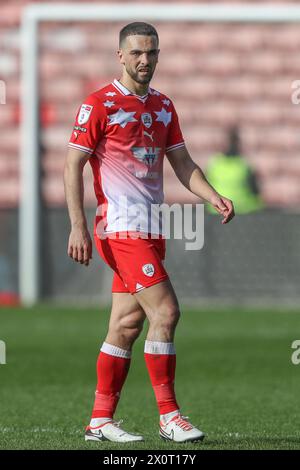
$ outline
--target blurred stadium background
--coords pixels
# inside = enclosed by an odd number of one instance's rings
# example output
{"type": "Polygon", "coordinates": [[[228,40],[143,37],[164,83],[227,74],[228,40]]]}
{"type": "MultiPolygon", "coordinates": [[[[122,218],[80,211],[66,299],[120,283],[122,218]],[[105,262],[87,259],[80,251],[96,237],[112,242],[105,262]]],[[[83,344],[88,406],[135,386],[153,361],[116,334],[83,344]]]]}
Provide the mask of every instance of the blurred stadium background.
{"type": "MultiPolygon", "coordinates": [[[[298,23],[257,24],[253,23],[180,23],[180,35],[177,23],[152,22],[159,29],[161,56],[152,86],[169,95],[176,104],[188,148],[198,164],[205,169],[211,156],[224,147],[229,126],[238,123],[240,130],[243,154],[257,173],[259,187],[265,206],[264,211],[239,217],[228,227],[221,226],[219,219],[207,214],[205,220],[205,246],[200,252],[185,252],[181,241],[170,240],[167,264],[180,300],[191,303],[248,303],[294,305],[299,301],[300,259],[299,248],[300,164],[299,107],[291,102],[291,83],[300,77],[300,31],[298,23]]],[[[42,22],[39,33],[40,137],[42,218],[41,229],[41,299],[100,304],[109,302],[111,273],[95,255],[89,270],[73,264],[66,255],[69,225],[64,198],[62,173],[67,142],[70,135],[76,110],[85,96],[121,75],[116,55],[118,33],[124,22],[99,23],[83,22],[42,22]]],[[[3,302],[12,300],[19,294],[18,263],[18,212],[20,192],[20,96],[27,91],[21,89],[20,22],[25,6],[38,2],[15,0],[8,2],[1,0],[0,33],[0,79],[6,83],[6,104],[0,107],[1,138],[0,143],[0,290],[3,302]]],[[[181,185],[166,161],[165,168],[165,186],[166,202],[197,202],[196,198],[181,185]]],[[[86,182],[85,203],[91,225],[96,208],[90,170],[87,165],[85,173],[86,182]]],[[[285,5],[285,1],[265,1],[266,5],[285,5]]],[[[155,9],[159,2],[150,1],[155,9]]],[[[235,1],[236,8],[244,2],[235,1]]],[[[248,4],[261,4],[253,1],[248,4]]]]}
{"type": "MultiPolygon", "coordinates": [[[[169,240],[167,266],[183,309],[184,319],[178,329],[176,344],[178,355],[178,395],[187,413],[208,432],[205,448],[299,448],[298,404],[299,370],[291,362],[291,345],[299,333],[299,310],[287,315],[287,307],[299,307],[300,255],[299,219],[300,199],[300,107],[291,103],[292,83],[300,77],[300,23],[168,23],[150,21],[157,27],[160,37],[161,56],[152,86],[170,96],[175,102],[188,147],[194,159],[205,169],[211,157],[225,146],[230,126],[239,124],[243,155],[255,171],[265,208],[257,212],[239,216],[227,226],[222,226],[218,217],[205,214],[205,245],[199,252],[184,251],[184,240],[169,240]]],[[[94,360],[108,321],[111,292],[111,273],[95,253],[88,270],[70,261],[66,254],[69,226],[62,181],[64,158],[76,111],[85,96],[121,75],[116,55],[118,32],[125,22],[42,22],[39,33],[40,132],[39,136],[42,215],[40,230],[41,303],[34,309],[4,308],[0,310],[0,339],[7,344],[7,365],[0,365],[1,448],[87,448],[82,439],[83,425],[88,422],[95,384],[94,360]]],[[[22,0],[0,1],[0,78],[6,85],[6,104],[0,104],[0,304],[17,304],[20,291],[18,238],[20,197],[21,97],[27,91],[21,88],[21,47],[20,24],[25,7],[36,2],[22,0]]],[[[134,351],[136,355],[117,417],[125,417],[133,431],[143,432],[147,439],[144,448],[169,449],[170,445],[158,441],[156,426],[156,408],[143,361],[143,342],[139,340],[134,351]]],[[[177,180],[167,161],[165,168],[166,202],[198,202],[177,180]]],[[[91,229],[96,205],[90,170],[86,165],[85,203],[91,229]]],[[[297,1],[263,1],[267,5],[298,5],[297,1]]],[[[65,0],[67,4],[103,3],[65,0]]],[[[159,1],[143,2],[159,9],[159,1]]],[[[230,1],[238,8],[244,1],[230,1]]],[[[252,5],[260,5],[260,1],[248,1],[252,5]]],[[[215,0],[221,6],[228,2],[215,0]]]]}

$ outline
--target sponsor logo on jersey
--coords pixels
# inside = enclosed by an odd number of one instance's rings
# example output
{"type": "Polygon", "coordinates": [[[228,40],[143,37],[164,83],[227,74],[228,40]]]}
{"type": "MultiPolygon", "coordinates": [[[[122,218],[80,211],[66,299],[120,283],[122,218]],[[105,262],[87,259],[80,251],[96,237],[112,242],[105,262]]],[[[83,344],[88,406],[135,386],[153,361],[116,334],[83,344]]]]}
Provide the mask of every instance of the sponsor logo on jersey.
{"type": "Polygon", "coordinates": [[[144,113],[141,115],[141,119],[143,123],[146,128],[150,128],[152,124],[152,117],[150,113],[144,113]]]}
{"type": "Polygon", "coordinates": [[[131,150],[135,158],[137,158],[140,162],[145,163],[148,167],[152,167],[157,161],[160,153],[161,148],[157,147],[131,147],[131,150]]]}
{"type": "Polygon", "coordinates": [[[93,108],[93,106],[85,104],[83,104],[80,109],[78,116],[78,123],[81,125],[87,123],[90,117],[91,112],[93,108]]]}
{"type": "Polygon", "coordinates": [[[86,134],[87,130],[87,129],[83,127],[79,126],[74,126],[73,130],[74,128],[74,130],[78,130],[82,132],[85,132],[86,134]]]}
{"type": "Polygon", "coordinates": [[[151,134],[144,130],[143,132],[144,136],[146,136],[153,142],[154,142],[154,138],[153,137],[154,131],[151,132],[151,134]]]}
{"type": "Polygon", "coordinates": [[[153,264],[144,264],[142,268],[143,272],[146,276],[151,277],[154,275],[154,268],[153,264]]]}

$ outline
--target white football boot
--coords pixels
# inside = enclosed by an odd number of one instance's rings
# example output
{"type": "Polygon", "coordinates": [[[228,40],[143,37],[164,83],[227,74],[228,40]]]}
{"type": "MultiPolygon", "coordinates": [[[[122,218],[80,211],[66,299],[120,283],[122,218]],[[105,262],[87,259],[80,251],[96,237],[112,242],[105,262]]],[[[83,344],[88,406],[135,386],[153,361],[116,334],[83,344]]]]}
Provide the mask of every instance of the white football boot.
{"type": "Polygon", "coordinates": [[[184,417],[179,412],[179,414],[170,419],[166,424],[160,421],[160,425],[159,434],[162,439],[177,442],[185,442],[200,441],[204,439],[205,435],[204,433],[195,427],[188,421],[188,417],[184,417]]]}
{"type": "Polygon", "coordinates": [[[140,441],[144,441],[143,436],[139,435],[135,435],[127,432],[123,430],[120,426],[122,420],[117,422],[113,420],[110,420],[98,426],[95,427],[87,426],[85,434],[85,441],[108,441],[124,443],[129,442],[140,441]]]}

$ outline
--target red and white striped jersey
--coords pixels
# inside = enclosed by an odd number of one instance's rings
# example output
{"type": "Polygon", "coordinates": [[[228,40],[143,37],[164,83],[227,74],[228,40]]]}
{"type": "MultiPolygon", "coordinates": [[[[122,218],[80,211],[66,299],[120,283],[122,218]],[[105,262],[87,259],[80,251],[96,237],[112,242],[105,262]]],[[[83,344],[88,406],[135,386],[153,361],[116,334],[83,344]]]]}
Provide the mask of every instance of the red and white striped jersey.
{"type": "Polygon", "coordinates": [[[101,226],[105,233],[128,231],[151,233],[160,233],[160,229],[150,229],[150,221],[151,205],[163,203],[163,159],[165,154],[170,151],[184,146],[184,141],[179,124],[177,114],[172,101],[165,95],[149,87],[147,94],[143,96],[135,95],[115,79],[112,83],[88,96],[78,111],[69,144],[71,148],[78,149],[90,155],[90,161],[94,176],[94,186],[98,204],[97,216],[104,222],[101,226]],[[143,208],[143,215],[138,218],[129,217],[128,206],[138,204],[143,208]]]}

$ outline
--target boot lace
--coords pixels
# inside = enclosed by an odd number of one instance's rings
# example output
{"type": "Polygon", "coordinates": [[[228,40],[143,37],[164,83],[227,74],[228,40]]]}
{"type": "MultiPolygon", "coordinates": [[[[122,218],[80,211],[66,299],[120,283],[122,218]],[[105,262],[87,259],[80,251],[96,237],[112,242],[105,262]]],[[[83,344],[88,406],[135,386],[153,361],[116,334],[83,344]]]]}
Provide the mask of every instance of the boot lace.
{"type": "Polygon", "coordinates": [[[193,425],[188,421],[189,417],[185,416],[179,415],[173,419],[176,425],[177,425],[185,431],[189,431],[189,430],[193,429],[193,425]]]}
{"type": "Polygon", "coordinates": [[[120,428],[121,424],[123,423],[123,419],[118,420],[120,421],[116,421],[112,420],[111,423],[115,426],[119,428],[120,428]]]}

